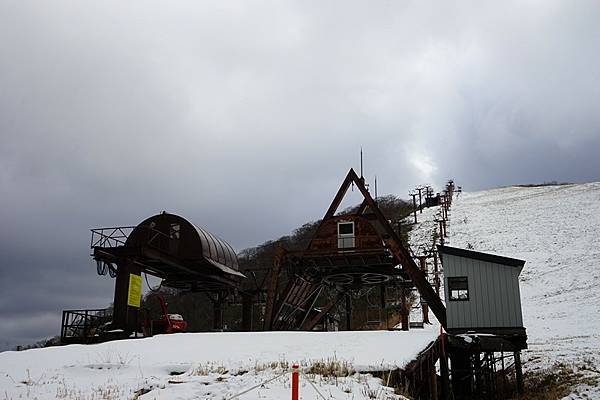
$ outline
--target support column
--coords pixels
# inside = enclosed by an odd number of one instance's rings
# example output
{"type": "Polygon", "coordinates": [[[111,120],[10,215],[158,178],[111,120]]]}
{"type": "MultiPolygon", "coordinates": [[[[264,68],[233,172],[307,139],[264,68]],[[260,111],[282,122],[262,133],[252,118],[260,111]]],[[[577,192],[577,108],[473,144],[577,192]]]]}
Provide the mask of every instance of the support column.
{"type": "Polygon", "coordinates": [[[242,294],[242,331],[247,332],[252,331],[253,327],[253,296],[250,294],[242,294]]]}
{"type": "Polygon", "coordinates": [[[469,354],[466,351],[460,350],[450,352],[451,371],[452,379],[452,387],[454,395],[456,399],[471,399],[472,390],[471,386],[472,370],[471,362],[469,354]]]}
{"type": "Polygon", "coordinates": [[[227,293],[219,292],[214,298],[208,293],[206,293],[208,298],[210,299],[213,306],[213,331],[223,331],[223,306],[224,302],[227,297],[227,293]]]}
{"type": "Polygon", "coordinates": [[[222,331],[223,329],[223,314],[222,303],[220,302],[216,302],[212,305],[214,305],[213,327],[213,330],[218,331],[222,331]]]}
{"type": "Polygon", "coordinates": [[[440,357],[439,361],[440,363],[441,385],[441,400],[448,400],[450,397],[450,389],[448,360],[446,350],[445,334],[440,334],[440,357]]]}
{"type": "Polygon", "coordinates": [[[353,328],[351,328],[352,312],[352,306],[351,297],[349,293],[346,293],[345,297],[346,307],[346,330],[349,331],[353,328]]]}
{"type": "Polygon", "coordinates": [[[514,352],[515,368],[516,380],[517,386],[517,390],[519,394],[524,394],[524,383],[523,379],[522,366],[520,354],[520,351],[516,351],[518,352],[514,352]]]}
{"type": "Polygon", "coordinates": [[[429,366],[429,377],[430,399],[432,400],[438,400],[437,374],[436,373],[435,363],[432,362],[429,366]]]}
{"type": "Polygon", "coordinates": [[[411,195],[413,199],[413,206],[414,222],[416,225],[417,221],[417,213],[416,198],[416,194],[411,194],[411,195]]]}
{"type": "Polygon", "coordinates": [[[436,293],[439,297],[440,291],[440,280],[438,266],[438,255],[437,251],[434,250],[433,254],[434,264],[434,281],[436,293]]]}
{"type": "Polygon", "coordinates": [[[474,390],[475,394],[475,398],[479,399],[482,397],[483,389],[483,379],[482,366],[481,353],[473,353],[473,366],[475,386],[474,390]]]}
{"type": "Polygon", "coordinates": [[[400,293],[401,301],[401,311],[400,309],[401,317],[401,328],[404,332],[409,330],[409,311],[407,306],[406,297],[406,288],[402,285],[400,289],[401,291],[401,295],[400,293]]]}
{"type": "MultiPolygon", "coordinates": [[[[421,297],[421,305],[422,309],[423,323],[431,324],[430,323],[428,316],[428,310],[429,312],[428,306],[425,300],[421,297]]],[[[424,274],[427,280],[427,270],[426,257],[424,256],[418,256],[421,270],[424,274]]]]}
{"type": "Polygon", "coordinates": [[[141,268],[133,263],[125,263],[117,265],[117,274],[115,282],[115,290],[113,306],[113,312],[112,329],[119,329],[123,330],[123,336],[129,336],[132,332],[136,332],[139,325],[139,313],[141,298],[141,268]]]}

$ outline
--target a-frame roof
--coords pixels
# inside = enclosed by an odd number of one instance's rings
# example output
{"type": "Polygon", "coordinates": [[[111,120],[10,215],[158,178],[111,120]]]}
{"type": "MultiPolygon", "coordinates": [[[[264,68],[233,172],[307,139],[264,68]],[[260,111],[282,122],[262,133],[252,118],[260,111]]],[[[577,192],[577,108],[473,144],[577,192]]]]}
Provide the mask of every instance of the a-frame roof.
{"type": "Polygon", "coordinates": [[[403,268],[408,274],[423,298],[428,304],[442,326],[446,327],[446,310],[444,305],[427,280],[425,275],[416,264],[409,252],[404,246],[400,238],[383,214],[365,186],[364,179],[359,177],[352,167],[348,173],[327,211],[322,222],[333,217],[345,196],[350,186],[354,183],[362,195],[364,200],[359,208],[360,214],[368,207],[370,211],[374,214],[388,236],[387,243],[395,257],[399,260],[403,268]]]}

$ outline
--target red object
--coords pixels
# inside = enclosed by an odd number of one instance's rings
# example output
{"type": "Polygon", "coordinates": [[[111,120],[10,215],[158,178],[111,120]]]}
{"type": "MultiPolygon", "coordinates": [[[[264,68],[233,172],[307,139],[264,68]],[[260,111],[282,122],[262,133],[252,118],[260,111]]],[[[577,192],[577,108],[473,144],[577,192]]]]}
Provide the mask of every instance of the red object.
{"type": "Polygon", "coordinates": [[[299,373],[298,368],[300,367],[296,364],[295,363],[292,367],[292,400],[298,400],[299,398],[299,373]]]}
{"type": "Polygon", "coordinates": [[[160,303],[161,311],[161,316],[159,320],[151,320],[153,321],[146,320],[146,332],[150,332],[151,335],[158,334],[167,334],[181,332],[185,332],[188,324],[180,314],[168,314],[167,304],[163,296],[157,294],[157,297],[160,303]]]}
{"type": "Polygon", "coordinates": [[[165,329],[165,333],[170,334],[168,333],[184,332],[187,328],[187,322],[183,319],[181,315],[177,314],[168,314],[167,304],[163,296],[158,296],[159,301],[161,305],[162,314],[160,321],[164,325],[165,329]]]}

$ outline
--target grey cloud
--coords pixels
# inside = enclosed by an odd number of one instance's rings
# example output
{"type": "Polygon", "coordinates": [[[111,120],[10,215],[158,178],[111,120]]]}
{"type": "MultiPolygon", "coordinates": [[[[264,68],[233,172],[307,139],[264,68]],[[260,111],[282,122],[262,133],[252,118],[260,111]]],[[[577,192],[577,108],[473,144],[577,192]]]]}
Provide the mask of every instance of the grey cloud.
{"type": "MultiPolygon", "coordinates": [[[[347,168],[358,165],[358,149],[364,146],[367,179],[377,174],[380,192],[404,195],[412,186],[426,181],[438,185],[452,176],[467,190],[522,182],[597,180],[599,171],[600,29],[597,24],[598,2],[462,2],[458,5],[394,2],[365,3],[351,2],[183,2],[95,3],[6,1],[0,5],[0,317],[37,320],[42,312],[47,323],[61,308],[108,305],[112,298],[111,282],[95,276],[89,253],[89,227],[136,223],[162,209],[182,214],[231,242],[238,250],[287,233],[305,221],[321,218],[347,168]]],[[[0,328],[0,342],[12,344],[50,332],[23,321],[23,330],[0,328]]]]}

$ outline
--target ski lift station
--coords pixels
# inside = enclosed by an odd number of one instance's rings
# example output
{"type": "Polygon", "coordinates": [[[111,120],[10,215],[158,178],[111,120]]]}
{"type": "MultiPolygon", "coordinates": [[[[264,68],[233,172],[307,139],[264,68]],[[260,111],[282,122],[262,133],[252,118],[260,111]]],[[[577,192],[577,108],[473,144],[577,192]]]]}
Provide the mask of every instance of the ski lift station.
{"type": "MultiPolygon", "coordinates": [[[[432,311],[445,333],[432,331],[431,342],[405,368],[397,370],[399,385],[408,389],[416,399],[448,399],[497,398],[497,376],[506,376],[505,360],[512,363],[518,393],[523,391],[520,352],[527,347],[527,338],[522,316],[518,278],[526,261],[444,245],[445,225],[454,190],[454,183],[450,180],[440,200],[440,235],[433,235],[433,246],[423,255],[413,254],[401,236],[400,221],[389,221],[369,192],[363,176],[350,169],[327,211],[304,249],[288,250],[279,245],[271,257],[255,270],[266,271],[259,280],[253,270],[241,269],[235,250],[225,241],[179,216],[164,212],[146,219],[137,225],[92,229],[91,248],[98,274],[116,278],[112,314],[104,310],[67,310],[63,312],[61,339],[63,343],[85,343],[137,336],[146,314],[141,310],[142,273],[161,278],[162,286],[186,292],[203,292],[213,304],[213,330],[223,331],[223,308],[228,304],[241,305],[241,331],[252,331],[255,305],[262,310],[258,318],[263,331],[282,330],[306,331],[327,330],[331,310],[345,299],[345,307],[336,307],[336,317],[345,313],[345,330],[362,329],[411,329],[409,295],[414,290],[419,296],[423,319],[419,328],[429,324],[428,311],[432,311]],[[350,187],[356,187],[364,199],[353,213],[336,213],[350,187]],[[354,323],[355,299],[361,299],[366,298],[366,322],[357,327],[354,323]],[[442,260],[445,303],[440,295],[440,274],[437,255],[442,260]],[[425,262],[428,257],[434,258],[432,271],[425,262]],[[244,281],[254,282],[257,287],[244,286],[244,281]]],[[[172,323],[163,300],[163,322],[172,323]]],[[[188,325],[180,320],[181,332],[188,325]]],[[[415,221],[417,207],[413,200],[415,221]]]]}

